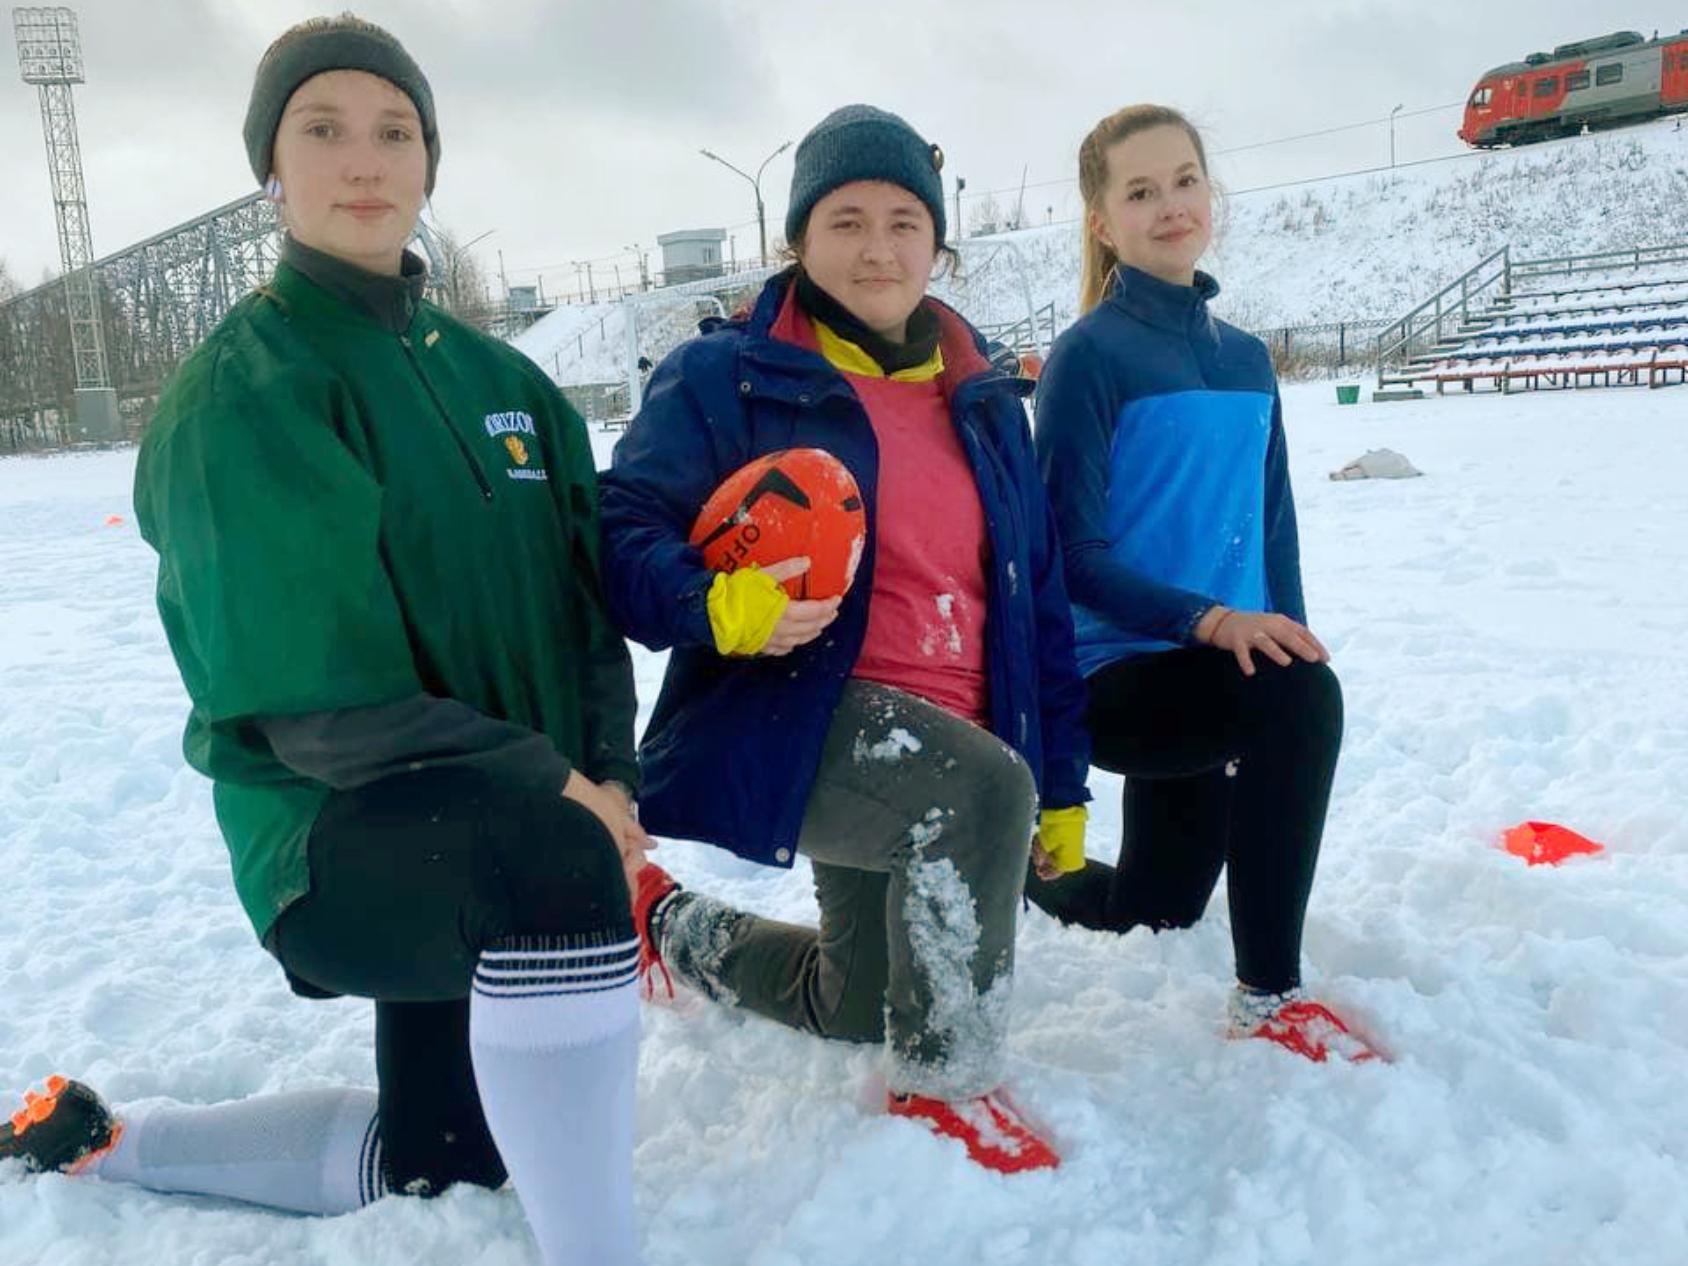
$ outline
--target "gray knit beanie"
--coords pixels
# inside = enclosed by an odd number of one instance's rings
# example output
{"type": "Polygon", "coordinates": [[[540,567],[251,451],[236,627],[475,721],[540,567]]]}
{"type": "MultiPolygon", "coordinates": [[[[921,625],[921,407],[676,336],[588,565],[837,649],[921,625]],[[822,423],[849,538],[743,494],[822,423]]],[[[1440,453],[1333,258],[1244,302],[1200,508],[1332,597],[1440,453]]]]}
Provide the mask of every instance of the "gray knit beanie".
{"type": "Polygon", "coordinates": [[[433,96],[426,77],[398,40],[380,28],[349,15],[336,19],[316,19],[291,29],[270,46],[258,67],[242,134],[253,172],[262,186],[273,172],[274,138],[288,101],[301,85],[317,74],[337,70],[361,70],[385,79],[408,95],[419,113],[428,159],[426,192],[433,192],[440,151],[433,96]]]}
{"type": "Polygon", "coordinates": [[[941,148],[924,140],[901,117],[865,104],[854,104],[833,111],[805,136],[796,150],[785,232],[788,243],[795,243],[802,234],[815,203],[835,189],[857,180],[879,180],[896,184],[917,196],[931,212],[939,244],[946,239],[946,224],[941,173],[943,158],[941,148]]]}

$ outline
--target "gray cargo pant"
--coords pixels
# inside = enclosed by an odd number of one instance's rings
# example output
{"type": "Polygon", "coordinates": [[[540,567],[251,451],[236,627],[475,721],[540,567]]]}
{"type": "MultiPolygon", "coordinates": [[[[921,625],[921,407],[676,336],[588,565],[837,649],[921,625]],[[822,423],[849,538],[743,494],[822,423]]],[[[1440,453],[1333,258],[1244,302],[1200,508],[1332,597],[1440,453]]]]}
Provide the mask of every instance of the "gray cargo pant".
{"type": "Polygon", "coordinates": [[[762,918],[688,891],[663,914],[659,933],[665,960],[674,974],[712,998],[822,1036],[857,1042],[886,1040],[889,1090],[959,1100],[998,1086],[1011,988],[1016,920],[1036,813],[1035,783],[1025,760],[993,734],[911,694],[873,683],[850,681],[831,723],[797,846],[811,861],[821,921],[818,930],[762,918]]]}

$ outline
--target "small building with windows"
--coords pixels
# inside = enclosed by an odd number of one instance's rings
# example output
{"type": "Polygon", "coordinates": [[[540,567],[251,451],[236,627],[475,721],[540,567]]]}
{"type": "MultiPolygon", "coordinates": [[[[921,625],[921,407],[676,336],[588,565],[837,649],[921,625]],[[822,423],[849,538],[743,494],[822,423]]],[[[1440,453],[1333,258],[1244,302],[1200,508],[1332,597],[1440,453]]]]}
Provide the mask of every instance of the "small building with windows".
{"type": "Polygon", "coordinates": [[[719,228],[674,231],[660,236],[656,240],[662,252],[664,280],[671,285],[721,276],[725,273],[723,245],[727,238],[726,230],[719,228]]]}

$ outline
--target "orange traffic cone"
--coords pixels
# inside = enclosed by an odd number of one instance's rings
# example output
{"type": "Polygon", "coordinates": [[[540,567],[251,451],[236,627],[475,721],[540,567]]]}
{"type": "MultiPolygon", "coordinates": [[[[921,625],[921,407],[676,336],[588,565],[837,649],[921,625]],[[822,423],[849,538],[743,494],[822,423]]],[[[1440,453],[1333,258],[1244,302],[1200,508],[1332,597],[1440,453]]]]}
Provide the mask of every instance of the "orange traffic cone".
{"type": "Polygon", "coordinates": [[[1503,845],[1508,852],[1523,859],[1530,865],[1548,864],[1557,865],[1573,855],[1601,853],[1605,847],[1559,824],[1536,821],[1526,821],[1507,830],[1503,837],[1503,845]]]}

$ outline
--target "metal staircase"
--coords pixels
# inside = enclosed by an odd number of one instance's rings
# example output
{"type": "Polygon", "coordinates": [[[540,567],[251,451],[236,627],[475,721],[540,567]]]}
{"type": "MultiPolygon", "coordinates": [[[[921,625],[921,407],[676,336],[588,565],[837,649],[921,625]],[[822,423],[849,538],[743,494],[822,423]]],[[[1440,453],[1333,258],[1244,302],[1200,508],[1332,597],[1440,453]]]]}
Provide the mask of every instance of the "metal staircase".
{"type": "Polygon", "coordinates": [[[1516,261],[1509,246],[1501,248],[1380,333],[1376,341],[1378,399],[1417,398],[1432,386],[1440,395],[1450,384],[1468,392],[1491,389],[1503,392],[1564,387],[1639,385],[1658,387],[1688,382],[1688,241],[1663,246],[1516,261]]]}

